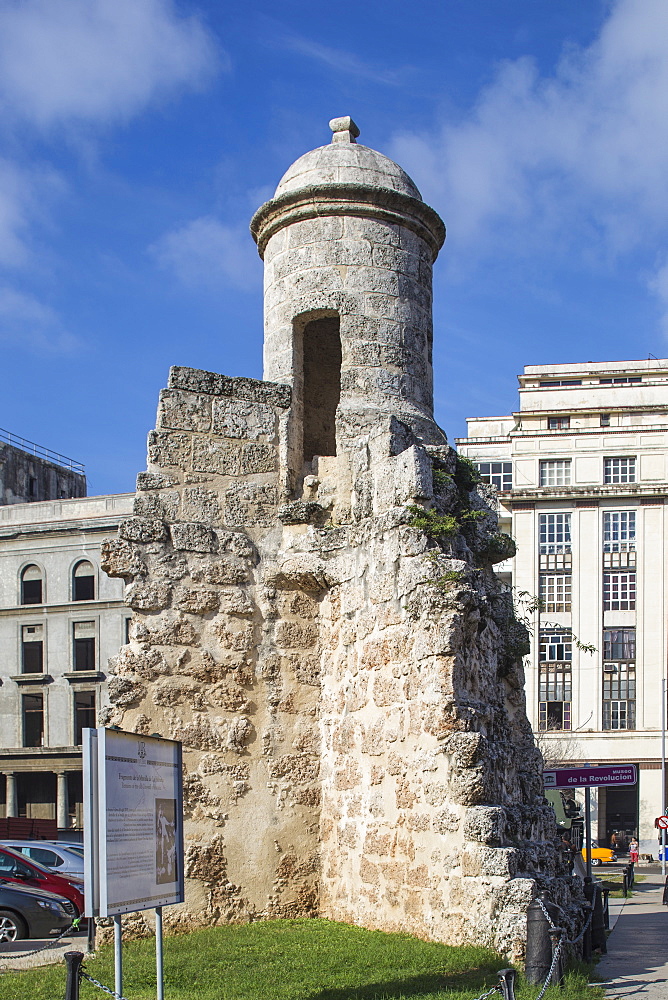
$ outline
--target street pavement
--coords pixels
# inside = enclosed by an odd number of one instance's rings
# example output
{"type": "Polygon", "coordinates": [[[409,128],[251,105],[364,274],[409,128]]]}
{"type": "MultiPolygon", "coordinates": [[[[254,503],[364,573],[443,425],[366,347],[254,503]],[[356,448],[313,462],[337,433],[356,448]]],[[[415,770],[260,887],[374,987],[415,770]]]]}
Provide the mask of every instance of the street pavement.
{"type": "Polygon", "coordinates": [[[646,1000],[668,1000],[668,907],[662,904],[664,884],[659,864],[636,866],[636,875],[644,876],[644,881],[635,883],[632,896],[626,900],[610,900],[611,932],[607,941],[607,952],[595,968],[594,978],[600,980],[609,1000],[625,1000],[629,998],[642,998],[646,1000]]]}
{"type": "MultiPolygon", "coordinates": [[[[53,944],[53,939],[27,939],[9,943],[0,943],[0,974],[13,970],[18,971],[35,967],[62,962],[63,956],[67,951],[79,951],[86,954],[87,948],[87,935],[83,930],[75,934],[67,935],[59,940],[57,944],[53,944]],[[26,954],[40,949],[38,954],[31,955],[26,954]]],[[[0,996],[2,996],[2,988],[0,984],[0,996]]]]}

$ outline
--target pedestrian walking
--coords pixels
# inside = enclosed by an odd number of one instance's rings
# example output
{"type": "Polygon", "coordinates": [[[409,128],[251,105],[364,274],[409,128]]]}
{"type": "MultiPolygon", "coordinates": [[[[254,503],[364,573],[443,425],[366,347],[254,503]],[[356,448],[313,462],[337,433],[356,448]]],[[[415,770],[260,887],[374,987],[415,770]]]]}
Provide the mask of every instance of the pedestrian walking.
{"type": "Polygon", "coordinates": [[[631,863],[635,863],[638,861],[639,853],[639,845],[634,835],[629,845],[629,859],[631,863]]]}

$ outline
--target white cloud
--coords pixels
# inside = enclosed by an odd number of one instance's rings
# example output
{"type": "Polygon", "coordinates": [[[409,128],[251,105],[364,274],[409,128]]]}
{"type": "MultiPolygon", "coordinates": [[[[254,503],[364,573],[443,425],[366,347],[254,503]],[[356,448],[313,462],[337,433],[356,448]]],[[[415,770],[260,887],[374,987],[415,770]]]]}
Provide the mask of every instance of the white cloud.
{"type": "Polygon", "coordinates": [[[261,286],[262,270],[256,248],[246,226],[227,226],[209,215],[197,219],[178,229],[163,236],[150,247],[149,251],[163,268],[171,270],[183,284],[193,287],[219,287],[221,282],[247,292],[261,286]]]}
{"type": "Polygon", "coordinates": [[[345,76],[370,80],[375,83],[392,86],[400,86],[413,71],[409,66],[390,69],[374,65],[361,59],[353,52],[324,45],[311,39],[294,34],[284,33],[272,37],[272,44],[312,59],[345,76]]]}
{"type": "Polygon", "coordinates": [[[143,110],[152,101],[178,88],[201,86],[216,67],[217,56],[211,36],[196,17],[179,17],[172,0],[0,0],[0,98],[6,115],[19,116],[41,127],[52,126],[71,121],[112,122],[124,119],[143,110]]]}
{"type": "Polygon", "coordinates": [[[25,265],[33,260],[30,245],[30,231],[35,222],[44,219],[54,198],[62,192],[65,185],[62,177],[47,165],[34,165],[29,168],[21,167],[7,159],[0,158],[0,266],[15,268],[25,265]]]}
{"type": "Polygon", "coordinates": [[[636,248],[649,238],[665,238],[668,225],[668,117],[664,104],[668,86],[668,4],[663,0],[617,0],[597,39],[587,49],[568,48],[552,76],[541,76],[529,57],[502,64],[465,119],[446,123],[434,134],[397,133],[391,153],[411,172],[426,198],[444,214],[450,242],[476,257],[503,253],[531,255],[548,244],[553,252],[571,253],[576,245],[584,256],[613,257],[636,248]]]}
{"type": "Polygon", "coordinates": [[[58,315],[52,308],[41,303],[34,297],[15,290],[9,287],[0,287],[0,342],[10,343],[27,349],[34,353],[65,354],[71,353],[80,347],[79,340],[65,329],[58,315]]]}

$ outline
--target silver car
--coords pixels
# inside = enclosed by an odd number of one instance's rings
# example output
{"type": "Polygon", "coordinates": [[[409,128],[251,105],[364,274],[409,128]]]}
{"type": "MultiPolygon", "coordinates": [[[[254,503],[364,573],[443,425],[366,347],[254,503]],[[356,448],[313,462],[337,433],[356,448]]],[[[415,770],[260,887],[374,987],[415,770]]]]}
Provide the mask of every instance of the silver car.
{"type": "Polygon", "coordinates": [[[43,841],[6,839],[0,842],[1,845],[11,848],[26,855],[26,856],[68,878],[72,876],[77,879],[83,879],[84,869],[84,860],[82,854],[56,842],[43,841]]]}

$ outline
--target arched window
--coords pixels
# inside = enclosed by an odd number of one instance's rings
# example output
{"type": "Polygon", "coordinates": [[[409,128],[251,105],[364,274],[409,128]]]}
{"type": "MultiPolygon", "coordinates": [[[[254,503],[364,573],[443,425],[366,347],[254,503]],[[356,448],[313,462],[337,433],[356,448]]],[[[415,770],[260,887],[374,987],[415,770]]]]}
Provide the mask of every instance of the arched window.
{"type": "Polygon", "coordinates": [[[26,567],[21,574],[21,605],[43,604],[43,581],[41,568],[33,564],[26,567]]]}
{"type": "Polygon", "coordinates": [[[95,579],[93,566],[87,561],[80,561],[74,568],[73,576],[72,597],[73,601],[78,601],[91,600],[95,599],[95,579]]]}

